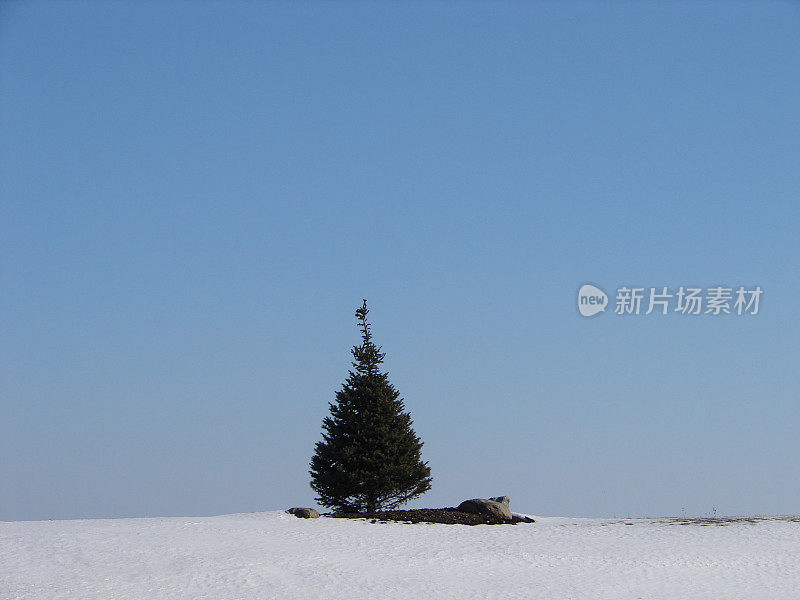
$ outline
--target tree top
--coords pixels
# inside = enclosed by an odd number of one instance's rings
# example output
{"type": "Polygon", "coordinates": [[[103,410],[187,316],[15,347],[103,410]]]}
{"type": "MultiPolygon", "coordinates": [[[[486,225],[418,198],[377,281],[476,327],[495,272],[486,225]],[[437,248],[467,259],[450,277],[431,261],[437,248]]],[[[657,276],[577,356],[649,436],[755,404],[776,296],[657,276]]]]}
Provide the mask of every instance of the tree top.
{"type": "Polygon", "coordinates": [[[363,298],[363,304],[355,312],[357,323],[361,331],[362,339],[362,344],[359,346],[354,346],[351,351],[355,359],[353,366],[360,373],[366,375],[376,374],[378,371],[378,366],[384,361],[385,353],[381,352],[381,347],[376,346],[372,341],[372,336],[367,318],[369,311],[367,307],[367,300],[363,298]]]}

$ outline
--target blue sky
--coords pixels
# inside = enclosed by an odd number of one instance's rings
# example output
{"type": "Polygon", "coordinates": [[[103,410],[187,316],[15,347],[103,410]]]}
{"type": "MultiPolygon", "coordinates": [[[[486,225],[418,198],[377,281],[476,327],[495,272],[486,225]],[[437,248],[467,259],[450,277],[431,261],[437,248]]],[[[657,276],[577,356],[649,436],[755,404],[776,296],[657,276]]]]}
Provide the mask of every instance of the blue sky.
{"type": "Polygon", "coordinates": [[[7,2],[0,5],[1,374],[0,519],[202,515],[314,505],[306,469],[330,402],[346,377],[358,333],[352,313],[367,297],[376,340],[387,353],[387,367],[414,420],[434,477],[433,490],[410,506],[451,506],[468,497],[509,494],[516,510],[545,515],[624,516],[797,513],[800,488],[799,328],[800,208],[800,7],[794,3],[117,3],[7,2]],[[612,294],[621,286],[762,286],[759,315],[578,315],[575,293],[588,281],[612,294]]]}

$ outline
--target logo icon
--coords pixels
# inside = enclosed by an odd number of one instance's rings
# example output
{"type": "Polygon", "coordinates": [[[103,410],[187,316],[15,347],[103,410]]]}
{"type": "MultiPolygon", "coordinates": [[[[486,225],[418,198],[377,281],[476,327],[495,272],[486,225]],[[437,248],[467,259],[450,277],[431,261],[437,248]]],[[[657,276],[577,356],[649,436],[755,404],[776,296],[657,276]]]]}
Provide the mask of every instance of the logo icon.
{"type": "Polygon", "coordinates": [[[583,284],[578,291],[578,309],[581,315],[585,317],[590,317],[606,310],[608,303],[608,296],[603,290],[591,284],[583,284]]]}

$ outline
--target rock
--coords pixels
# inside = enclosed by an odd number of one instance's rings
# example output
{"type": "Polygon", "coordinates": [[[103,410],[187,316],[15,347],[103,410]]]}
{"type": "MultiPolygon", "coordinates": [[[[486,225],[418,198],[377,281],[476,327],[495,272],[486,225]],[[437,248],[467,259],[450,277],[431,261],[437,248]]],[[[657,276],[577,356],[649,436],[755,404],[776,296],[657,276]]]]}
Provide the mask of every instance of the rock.
{"type": "Polygon", "coordinates": [[[489,500],[495,501],[508,506],[510,503],[510,498],[507,496],[500,496],[502,497],[497,497],[489,498],[489,500]]]}
{"type": "Polygon", "coordinates": [[[512,520],[512,515],[508,504],[497,501],[493,499],[472,499],[462,502],[456,509],[463,512],[475,514],[482,514],[499,517],[505,520],[512,520]]]}
{"type": "Polygon", "coordinates": [[[533,518],[516,514],[514,516],[517,521],[518,519],[518,522],[527,523],[535,523],[535,521],[533,518]]]}
{"type": "Polygon", "coordinates": [[[312,508],[298,507],[294,507],[287,510],[287,512],[294,515],[299,518],[319,518],[320,516],[317,510],[312,508]]]}

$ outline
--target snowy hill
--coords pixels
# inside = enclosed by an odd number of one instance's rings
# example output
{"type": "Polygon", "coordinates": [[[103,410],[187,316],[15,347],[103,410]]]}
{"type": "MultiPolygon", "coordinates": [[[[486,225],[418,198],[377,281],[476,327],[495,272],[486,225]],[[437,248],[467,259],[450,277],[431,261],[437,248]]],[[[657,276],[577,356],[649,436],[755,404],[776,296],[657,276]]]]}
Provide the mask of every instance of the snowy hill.
{"type": "Polygon", "coordinates": [[[782,518],[706,526],[654,520],[538,518],[535,524],[488,526],[378,524],[340,519],[303,520],[278,511],[202,518],[162,518],[21,522],[0,522],[0,597],[4,599],[159,600],[332,599],[507,598],[568,599],[797,599],[800,595],[800,523],[782,518]]]}

